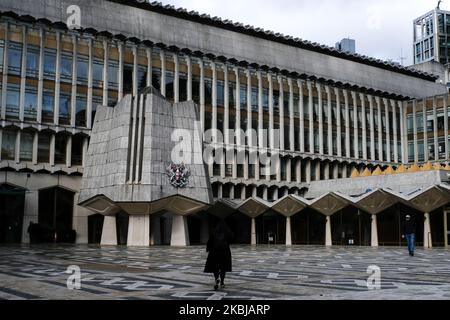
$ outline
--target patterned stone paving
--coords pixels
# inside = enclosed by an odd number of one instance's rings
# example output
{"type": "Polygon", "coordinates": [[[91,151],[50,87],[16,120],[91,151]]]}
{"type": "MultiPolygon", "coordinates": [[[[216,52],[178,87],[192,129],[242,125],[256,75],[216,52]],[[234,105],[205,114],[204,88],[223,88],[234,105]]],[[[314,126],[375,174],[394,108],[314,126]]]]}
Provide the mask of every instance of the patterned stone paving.
{"type": "Polygon", "coordinates": [[[409,257],[405,248],[335,247],[294,246],[290,248],[283,246],[232,246],[234,273],[227,274],[226,288],[218,291],[212,289],[212,275],[202,273],[206,255],[205,248],[197,246],[184,248],[162,247],[136,248],[84,246],[0,246],[0,299],[123,299],[130,300],[146,299],[207,300],[251,300],[278,299],[282,300],[325,299],[406,299],[441,299],[450,300],[450,251],[444,249],[418,250],[415,257],[409,257]],[[81,268],[81,290],[67,290],[67,267],[74,264],[81,268]],[[381,290],[371,290],[367,289],[367,267],[376,264],[381,270],[381,290]]]}

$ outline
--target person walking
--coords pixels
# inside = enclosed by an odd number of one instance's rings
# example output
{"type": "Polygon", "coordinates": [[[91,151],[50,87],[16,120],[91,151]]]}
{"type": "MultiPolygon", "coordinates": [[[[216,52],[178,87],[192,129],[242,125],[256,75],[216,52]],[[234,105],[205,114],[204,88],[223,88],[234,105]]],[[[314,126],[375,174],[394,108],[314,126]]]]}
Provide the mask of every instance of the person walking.
{"type": "Polygon", "coordinates": [[[414,256],[415,246],[415,239],[416,227],[414,219],[412,219],[410,215],[406,215],[405,219],[404,228],[404,233],[403,237],[405,238],[406,237],[408,248],[409,254],[410,256],[414,256]]]}
{"type": "Polygon", "coordinates": [[[230,246],[233,236],[233,234],[226,224],[224,220],[221,220],[209,238],[206,250],[208,254],[204,270],[205,273],[213,273],[215,281],[214,290],[218,289],[220,283],[221,288],[225,287],[224,280],[225,280],[226,272],[232,272],[232,259],[230,246]]]}

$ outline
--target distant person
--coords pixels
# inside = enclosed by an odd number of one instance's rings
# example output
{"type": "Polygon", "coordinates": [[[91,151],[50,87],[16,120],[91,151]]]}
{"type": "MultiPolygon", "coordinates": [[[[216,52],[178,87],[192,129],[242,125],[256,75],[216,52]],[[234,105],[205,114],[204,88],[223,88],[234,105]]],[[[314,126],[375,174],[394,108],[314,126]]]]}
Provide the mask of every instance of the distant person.
{"type": "Polygon", "coordinates": [[[225,287],[224,280],[225,280],[226,272],[232,272],[232,259],[230,245],[233,235],[231,231],[226,224],[224,220],[221,220],[210,237],[208,241],[206,250],[209,254],[205,266],[204,273],[213,273],[215,280],[214,290],[218,289],[220,282],[221,288],[225,287]]]}
{"type": "Polygon", "coordinates": [[[408,247],[409,254],[410,256],[414,256],[415,246],[415,241],[416,225],[414,219],[412,219],[410,215],[406,215],[404,225],[404,231],[403,238],[407,237],[406,238],[408,247]]]}

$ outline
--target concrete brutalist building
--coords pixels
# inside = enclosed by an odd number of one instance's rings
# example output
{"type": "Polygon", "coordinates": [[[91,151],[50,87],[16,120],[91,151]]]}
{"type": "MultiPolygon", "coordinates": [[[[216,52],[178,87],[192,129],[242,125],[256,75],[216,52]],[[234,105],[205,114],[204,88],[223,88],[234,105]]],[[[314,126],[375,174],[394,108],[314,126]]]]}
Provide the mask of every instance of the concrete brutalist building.
{"type": "Polygon", "coordinates": [[[67,0],[2,0],[0,4],[1,142],[0,242],[29,242],[27,227],[31,221],[56,231],[56,241],[64,241],[67,230],[75,229],[77,243],[148,245],[162,244],[183,245],[203,243],[217,220],[224,217],[236,235],[236,243],[258,244],[273,241],[283,244],[401,245],[402,216],[407,212],[417,217],[419,242],[427,247],[448,245],[448,225],[446,205],[450,202],[447,173],[449,157],[447,134],[448,117],[443,116],[443,127],[439,127],[439,115],[447,110],[446,87],[436,82],[436,76],[409,68],[246,25],[148,1],[67,0]],[[187,163],[173,160],[172,151],[179,143],[192,149],[194,159],[209,149],[214,156],[224,150],[224,161],[187,163]],[[220,135],[202,140],[202,133],[217,130],[224,134],[231,129],[257,134],[220,135]],[[267,172],[263,160],[269,154],[276,170],[267,172]],[[172,165],[183,175],[169,177],[167,168],[172,165]],[[184,140],[171,133],[178,130],[195,138],[184,140]],[[78,12],[81,26],[75,29],[70,27],[78,12]],[[425,124],[421,133],[418,118],[425,124]]]}

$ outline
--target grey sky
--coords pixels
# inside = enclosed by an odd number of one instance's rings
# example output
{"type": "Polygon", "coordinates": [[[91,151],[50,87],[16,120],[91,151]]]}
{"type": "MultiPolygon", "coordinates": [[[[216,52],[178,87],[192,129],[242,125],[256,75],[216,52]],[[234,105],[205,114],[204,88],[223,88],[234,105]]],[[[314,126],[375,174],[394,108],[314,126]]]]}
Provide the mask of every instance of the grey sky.
{"type": "MultiPolygon", "coordinates": [[[[412,23],[413,19],[435,8],[438,0],[225,0],[159,0],[166,4],[170,4],[192,10],[255,26],[331,46],[343,38],[350,37],[356,40],[357,52],[363,54],[386,60],[391,59],[400,63],[401,50],[407,59],[403,64],[408,65],[412,63],[412,23]]],[[[450,0],[445,0],[441,5],[441,9],[450,10],[450,0]]]]}

